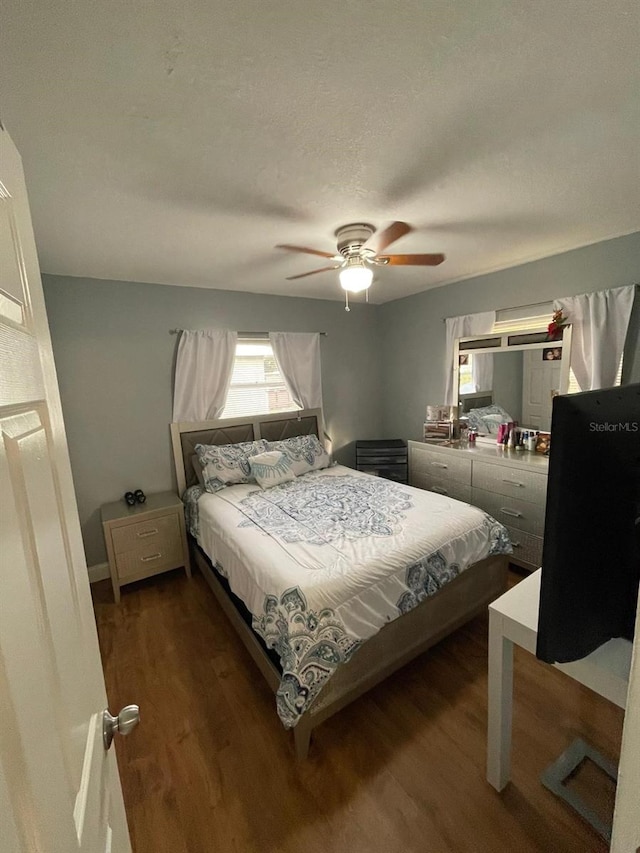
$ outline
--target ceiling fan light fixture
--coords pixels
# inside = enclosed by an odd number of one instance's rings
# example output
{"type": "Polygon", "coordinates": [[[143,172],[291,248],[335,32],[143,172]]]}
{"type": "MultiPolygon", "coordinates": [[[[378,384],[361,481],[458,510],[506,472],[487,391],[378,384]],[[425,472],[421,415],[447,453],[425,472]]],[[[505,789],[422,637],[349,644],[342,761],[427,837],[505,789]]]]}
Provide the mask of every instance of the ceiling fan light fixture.
{"type": "Polygon", "coordinates": [[[370,287],[373,277],[373,271],[364,265],[360,257],[349,258],[345,267],[340,271],[339,276],[341,286],[346,292],[356,293],[364,291],[370,287]]]}

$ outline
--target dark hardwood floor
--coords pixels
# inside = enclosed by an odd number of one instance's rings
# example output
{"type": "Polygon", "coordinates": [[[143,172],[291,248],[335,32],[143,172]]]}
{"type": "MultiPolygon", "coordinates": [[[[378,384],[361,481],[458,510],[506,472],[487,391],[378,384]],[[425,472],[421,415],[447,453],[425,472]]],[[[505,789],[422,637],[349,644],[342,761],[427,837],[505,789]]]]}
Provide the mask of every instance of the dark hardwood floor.
{"type": "MultiPolygon", "coordinates": [[[[180,570],[123,588],[121,605],[115,606],[108,581],[94,585],[94,602],[111,711],[133,701],[141,705],[141,725],[127,738],[115,739],[134,853],[389,853],[444,853],[604,851],[608,848],[588,825],[539,783],[540,774],[578,734],[611,758],[618,760],[623,712],[521,650],[516,653],[512,784],[500,795],[485,780],[487,649],[487,619],[480,616],[315,730],[308,762],[296,763],[291,735],[284,730],[276,715],[274,698],[199,574],[189,581],[180,570]]],[[[611,790],[603,784],[602,806],[612,811],[611,790]]]]}

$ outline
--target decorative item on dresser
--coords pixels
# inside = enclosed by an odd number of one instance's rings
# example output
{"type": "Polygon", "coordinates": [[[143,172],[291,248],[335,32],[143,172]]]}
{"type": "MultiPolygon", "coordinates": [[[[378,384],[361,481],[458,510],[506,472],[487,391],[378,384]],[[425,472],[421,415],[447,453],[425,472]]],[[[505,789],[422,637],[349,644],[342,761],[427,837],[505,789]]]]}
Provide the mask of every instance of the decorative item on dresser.
{"type": "Polygon", "coordinates": [[[356,442],[356,469],[368,473],[405,484],[408,482],[408,464],[407,445],[405,441],[400,439],[389,439],[387,440],[360,440],[356,442]]]}
{"type": "Polygon", "coordinates": [[[548,458],[538,453],[519,453],[495,446],[483,445],[464,447],[425,444],[417,441],[409,441],[409,481],[411,485],[430,490],[480,507],[507,527],[514,549],[510,562],[532,571],[538,569],[541,564],[548,468],[548,458]]]}
{"type": "Polygon", "coordinates": [[[183,502],[172,492],[163,492],[146,496],[146,503],[129,506],[122,500],[102,505],[101,515],[112,583],[116,604],[120,599],[120,588],[128,583],[179,567],[184,567],[187,575],[191,575],[189,552],[187,543],[183,502]]]}

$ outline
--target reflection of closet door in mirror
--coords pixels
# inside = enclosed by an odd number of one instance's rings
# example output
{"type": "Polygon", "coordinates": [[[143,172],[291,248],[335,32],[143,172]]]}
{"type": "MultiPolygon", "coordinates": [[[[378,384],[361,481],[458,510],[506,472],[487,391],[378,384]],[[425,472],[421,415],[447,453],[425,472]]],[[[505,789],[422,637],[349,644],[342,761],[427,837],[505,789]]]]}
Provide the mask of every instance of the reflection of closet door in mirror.
{"type": "Polygon", "coordinates": [[[561,381],[561,370],[562,360],[550,361],[543,359],[543,350],[529,350],[524,353],[523,390],[522,422],[525,426],[549,432],[551,425],[552,401],[554,394],[559,393],[561,381]]]}

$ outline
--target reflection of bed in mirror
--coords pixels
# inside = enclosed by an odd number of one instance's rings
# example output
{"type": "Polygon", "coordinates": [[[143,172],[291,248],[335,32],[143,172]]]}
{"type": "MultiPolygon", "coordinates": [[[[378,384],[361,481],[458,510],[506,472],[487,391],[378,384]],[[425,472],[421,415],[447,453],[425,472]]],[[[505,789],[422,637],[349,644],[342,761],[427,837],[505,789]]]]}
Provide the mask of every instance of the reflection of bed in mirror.
{"type": "Polygon", "coordinates": [[[493,391],[479,391],[481,392],[459,393],[459,416],[464,416],[470,411],[475,408],[481,408],[493,404],[493,391]]]}
{"type": "Polygon", "coordinates": [[[466,422],[468,428],[476,430],[479,436],[496,436],[501,423],[515,420],[514,416],[501,406],[493,403],[493,391],[480,391],[459,395],[458,417],[462,422],[466,422]]]}

